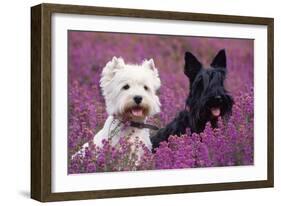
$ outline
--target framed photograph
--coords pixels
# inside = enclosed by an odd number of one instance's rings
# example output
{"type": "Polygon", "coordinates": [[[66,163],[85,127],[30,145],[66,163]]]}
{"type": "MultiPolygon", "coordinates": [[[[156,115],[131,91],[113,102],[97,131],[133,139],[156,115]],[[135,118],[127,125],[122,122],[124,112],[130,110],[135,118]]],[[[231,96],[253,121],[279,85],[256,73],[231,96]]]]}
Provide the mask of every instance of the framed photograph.
{"type": "Polygon", "coordinates": [[[41,4],[31,8],[31,166],[31,197],[42,202],[147,195],[273,187],[274,180],[273,105],[273,37],[274,21],[270,18],[236,16],[98,7],[49,4],[41,4]]]}

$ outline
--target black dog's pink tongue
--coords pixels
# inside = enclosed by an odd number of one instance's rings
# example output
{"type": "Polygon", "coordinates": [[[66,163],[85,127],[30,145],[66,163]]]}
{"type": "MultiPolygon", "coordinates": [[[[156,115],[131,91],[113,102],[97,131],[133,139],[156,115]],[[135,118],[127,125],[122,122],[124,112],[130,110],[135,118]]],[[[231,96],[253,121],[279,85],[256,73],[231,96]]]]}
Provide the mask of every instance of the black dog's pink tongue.
{"type": "Polygon", "coordinates": [[[220,116],[220,112],[221,114],[220,109],[221,108],[213,107],[215,108],[211,108],[211,112],[214,117],[216,117],[220,116]]]}

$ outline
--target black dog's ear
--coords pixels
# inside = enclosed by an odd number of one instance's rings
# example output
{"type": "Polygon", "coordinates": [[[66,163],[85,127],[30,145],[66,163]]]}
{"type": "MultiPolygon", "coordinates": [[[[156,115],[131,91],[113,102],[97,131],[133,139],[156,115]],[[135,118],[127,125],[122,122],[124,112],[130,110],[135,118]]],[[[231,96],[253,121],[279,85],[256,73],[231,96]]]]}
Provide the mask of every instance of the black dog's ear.
{"type": "Polygon", "coordinates": [[[224,49],[220,50],[213,60],[212,64],[211,62],[211,67],[216,68],[226,68],[226,54],[224,49]]]}
{"type": "Polygon", "coordinates": [[[189,52],[186,52],[185,55],[185,63],[184,72],[187,77],[192,81],[193,81],[198,72],[201,70],[202,66],[201,64],[193,54],[189,52]]]}

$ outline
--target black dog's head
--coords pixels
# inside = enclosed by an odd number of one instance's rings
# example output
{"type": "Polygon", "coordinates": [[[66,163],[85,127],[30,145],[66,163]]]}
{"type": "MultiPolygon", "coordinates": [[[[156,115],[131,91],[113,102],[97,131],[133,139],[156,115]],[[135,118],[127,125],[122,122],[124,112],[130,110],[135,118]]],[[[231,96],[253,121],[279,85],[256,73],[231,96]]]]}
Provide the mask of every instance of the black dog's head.
{"type": "Polygon", "coordinates": [[[191,130],[194,132],[200,132],[204,130],[206,122],[210,121],[213,127],[217,127],[217,123],[218,117],[227,118],[231,113],[233,102],[233,100],[224,87],[224,82],[226,74],[226,59],[225,50],[220,50],[213,60],[209,68],[203,68],[202,65],[192,53],[186,51],[185,58],[185,65],[184,72],[190,81],[190,92],[188,97],[186,101],[186,105],[190,111],[190,118],[191,130]]]}

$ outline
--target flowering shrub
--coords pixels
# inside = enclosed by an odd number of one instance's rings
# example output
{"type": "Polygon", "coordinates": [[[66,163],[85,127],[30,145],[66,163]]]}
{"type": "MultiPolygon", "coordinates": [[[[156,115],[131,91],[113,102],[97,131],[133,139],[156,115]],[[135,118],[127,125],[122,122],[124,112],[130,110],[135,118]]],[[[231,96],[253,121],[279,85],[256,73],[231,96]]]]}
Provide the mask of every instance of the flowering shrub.
{"type": "Polygon", "coordinates": [[[253,164],[253,106],[251,105],[253,101],[253,92],[251,91],[248,93],[242,94],[236,98],[236,103],[233,108],[233,113],[228,121],[219,120],[219,127],[214,129],[212,128],[210,123],[207,123],[204,131],[199,134],[188,132],[181,136],[170,136],[167,142],[162,142],[153,155],[138,139],[133,143],[129,142],[126,138],[120,138],[120,142],[116,147],[112,147],[108,141],[103,141],[103,147],[99,148],[94,145],[90,145],[86,152],[86,156],[76,156],[71,162],[69,169],[69,173],[99,172],[112,171],[118,171],[160,169],[187,168],[224,166],[245,165],[253,164]]]}
{"type": "Polygon", "coordinates": [[[69,36],[68,104],[68,155],[69,161],[68,172],[72,174],[93,172],[137,170],[206,167],[234,165],[246,165],[253,164],[253,99],[254,95],[253,90],[248,89],[253,87],[253,40],[234,39],[185,37],[174,36],[140,35],[94,32],[80,32],[70,31],[69,36]],[[99,87],[100,74],[104,65],[114,56],[122,56],[126,62],[139,63],[146,58],[153,58],[160,75],[161,83],[159,94],[161,105],[161,112],[148,120],[150,124],[162,127],[172,120],[178,112],[184,108],[186,98],[189,90],[188,79],[183,73],[184,54],[188,49],[206,64],[211,60],[218,50],[226,48],[227,56],[227,65],[228,72],[225,86],[234,97],[235,103],[232,114],[227,121],[219,120],[219,128],[213,130],[208,123],[205,129],[201,134],[192,134],[188,132],[180,137],[171,136],[168,142],[163,142],[154,154],[148,151],[140,141],[136,140],[137,149],[123,137],[118,147],[111,147],[109,142],[103,141],[103,148],[98,148],[91,144],[87,150],[85,157],[78,156],[71,160],[71,156],[80,149],[82,145],[92,139],[95,134],[101,129],[107,117],[104,100],[99,87]],[[143,155],[139,156],[139,149],[143,155]]]}

